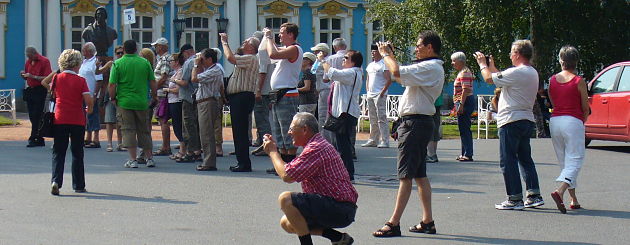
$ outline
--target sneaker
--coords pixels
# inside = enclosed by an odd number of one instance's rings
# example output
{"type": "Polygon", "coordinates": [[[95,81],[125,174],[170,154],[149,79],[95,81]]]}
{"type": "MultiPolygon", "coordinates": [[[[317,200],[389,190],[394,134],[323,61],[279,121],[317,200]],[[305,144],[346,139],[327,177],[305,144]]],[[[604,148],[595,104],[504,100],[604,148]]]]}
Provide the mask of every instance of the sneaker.
{"type": "Polygon", "coordinates": [[[389,148],[389,144],[385,142],[381,142],[376,146],[379,148],[389,148]]]}
{"type": "Polygon", "coordinates": [[[54,195],[59,195],[59,187],[57,183],[55,182],[54,181],[51,185],[51,194],[54,195]]]}
{"type": "Polygon", "coordinates": [[[76,189],[74,190],[76,194],[77,193],[85,193],[88,191],[84,188],[82,189],[76,189]]]}
{"type": "Polygon", "coordinates": [[[154,161],[153,159],[149,159],[147,160],[146,161],[146,166],[151,168],[156,166],[154,161]]]}
{"type": "Polygon", "coordinates": [[[373,140],[368,140],[368,141],[360,146],[365,147],[375,147],[377,146],[376,142],[372,141],[373,140]]]}
{"type": "Polygon", "coordinates": [[[521,200],[515,201],[511,200],[507,200],[499,204],[495,204],[495,208],[499,210],[520,210],[524,209],[523,201],[521,200]]]}
{"type": "Polygon", "coordinates": [[[435,163],[439,162],[437,155],[433,156],[431,156],[427,155],[426,158],[426,162],[429,163],[435,163]]]}
{"type": "Polygon", "coordinates": [[[147,160],[142,156],[145,154],[141,154],[141,156],[137,157],[136,162],[138,164],[146,164],[147,162],[147,160]]]}
{"type": "Polygon", "coordinates": [[[544,203],[543,199],[541,195],[530,195],[532,196],[528,196],[524,204],[524,207],[527,208],[532,208],[544,205],[544,203]]]}
{"type": "Polygon", "coordinates": [[[339,241],[333,242],[332,241],[332,245],[349,245],[353,244],[354,240],[350,235],[346,233],[342,233],[342,237],[339,241]]]}
{"type": "Polygon", "coordinates": [[[127,160],[129,161],[125,162],[124,167],[127,168],[138,168],[138,167],[137,163],[138,164],[136,160],[127,160]]]}

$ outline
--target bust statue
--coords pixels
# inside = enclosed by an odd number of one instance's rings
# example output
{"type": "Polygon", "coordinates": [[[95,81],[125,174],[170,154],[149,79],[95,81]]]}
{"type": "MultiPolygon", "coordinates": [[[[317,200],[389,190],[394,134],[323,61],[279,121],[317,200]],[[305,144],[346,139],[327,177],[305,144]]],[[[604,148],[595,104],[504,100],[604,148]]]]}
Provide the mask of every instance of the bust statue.
{"type": "Polygon", "coordinates": [[[106,22],[107,18],[107,10],[103,7],[98,7],[95,12],[95,19],[94,23],[89,24],[82,32],[82,37],[85,42],[92,42],[96,47],[97,52],[97,56],[107,56],[108,47],[112,47],[113,41],[117,39],[117,32],[112,28],[108,26],[106,22]]]}

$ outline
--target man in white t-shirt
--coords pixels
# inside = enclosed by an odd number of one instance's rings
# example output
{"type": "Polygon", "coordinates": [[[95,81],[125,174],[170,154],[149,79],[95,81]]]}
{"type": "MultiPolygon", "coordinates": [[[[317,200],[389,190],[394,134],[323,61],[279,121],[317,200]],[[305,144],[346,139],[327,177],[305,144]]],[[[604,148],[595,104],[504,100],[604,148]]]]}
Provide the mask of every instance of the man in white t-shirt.
{"type": "MultiPolygon", "coordinates": [[[[79,75],[85,79],[93,99],[97,98],[100,91],[100,81],[103,80],[103,76],[95,73],[97,72],[96,65],[97,60],[96,57],[96,46],[91,42],[84,44],[81,51],[85,59],[84,59],[79,71],[79,75]]],[[[99,133],[100,127],[99,106],[95,104],[93,113],[88,115],[87,120],[85,146],[87,148],[100,148],[99,133]]]]}
{"type": "Polygon", "coordinates": [[[382,58],[383,58],[378,51],[377,45],[372,45],[371,49],[371,53],[373,61],[367,66],[366,71],[368,75],[366,81],[366,86],[367,96],[366,100],[368,107],[368,112],[370,124],[370,137],[368,141],[361,146],[366,147],[371,147],[378,146],[378,148],[389,148],[389,124],[387,120],[386,110],[386,106],[388,95],[388,89],[392,83],[391,79],[391,75],[382,58]]]}
{"type": "Polygon", "coordinates": [[[533,46],[529,40],[518,40],[512,43],[510,58],[514,67],[501,71],[496,68],[492,56],[487,64],[485,55],[480,52],[475,52],[475,57],[480,67],[481,73],[487,83],[494,84],[502,89],[498,104],[497,123],[499,128],[500,148],[500,165],[503,173],[508,199],[494,207],[498,210],[520,210],[527,208],[541,206],[544,202],[540,194],[538,178],[535,165],[531,155],[530,138],[533,132],[535,119],[532,111],[536,98],[539,82],[538,72],[531,66],[531,60],[533,53],[533,46]],[[520,178],[519,164],[523,172],[523,176],[526,184],[527,198],[524,203],[520,178]]]}

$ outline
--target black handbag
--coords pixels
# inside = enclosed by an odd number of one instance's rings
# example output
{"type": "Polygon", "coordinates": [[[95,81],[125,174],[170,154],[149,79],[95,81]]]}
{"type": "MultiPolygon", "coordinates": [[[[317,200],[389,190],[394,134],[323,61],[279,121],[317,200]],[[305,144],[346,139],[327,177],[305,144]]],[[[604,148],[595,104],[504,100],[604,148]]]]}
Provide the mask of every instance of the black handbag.
{"type": "Polygon", "coordinates": [[[333,115],[329,114],[327,119],[324,124],[323,128],[330,131],[338,133],[343,133],[344,129],[345,131],[345,126],[348,122],[348,121],[352,116],[348,113],[349,109],[350,106],[352,102],[352,98],[354,91],[354,90],[356,83],[357,74],[355,72],[355,76],[351,95],[346,112],[342,112],[340,116],[338,117],[334,117],[333,115]]]}
{"type": "Polygon", "coordinates": [[[49,94],[50,100],[49,98],[49,103],[53,102],[53,108],[49,110],[50,106],[49,105],[45,106],[44,111],[39,124],[38,131],[38,135],[41,137],[53,138],[53,133],[55,113],[54,110],[55,105],[55,101],[54,88],[56,84],[56,75],[54,75],[50,93],[49,94]]]}

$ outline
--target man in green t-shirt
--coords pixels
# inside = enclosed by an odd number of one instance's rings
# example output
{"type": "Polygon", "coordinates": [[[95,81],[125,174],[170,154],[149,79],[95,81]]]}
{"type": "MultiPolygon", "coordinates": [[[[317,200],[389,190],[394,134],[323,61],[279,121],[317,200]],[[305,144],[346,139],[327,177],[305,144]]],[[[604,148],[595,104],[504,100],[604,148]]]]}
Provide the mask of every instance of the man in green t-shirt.
{"type": "Polygon", "coordinates": [[[111,69],[109,80],[109,92],[111,96],[111,100],[118,108],[123,139],[123,145],[127,147],[130,158],[124,165],[124,167],[131,168],[137,168],[137,162],[136,157],[138,145],[144,150],[147,167],[155,167],[155,163],[152,158],[152,139],[147,124],[149,102],[155,102],[157,87],[153,70],[150,63],[145,59],[137,55],[137,46],[135,41],[131,40],[126,40],[123,45],[125,55],[121,58],[115,61],[111,69]],[[149,86],[151,90],[151,101],[146,96],[149,91],[149,86]]]}

